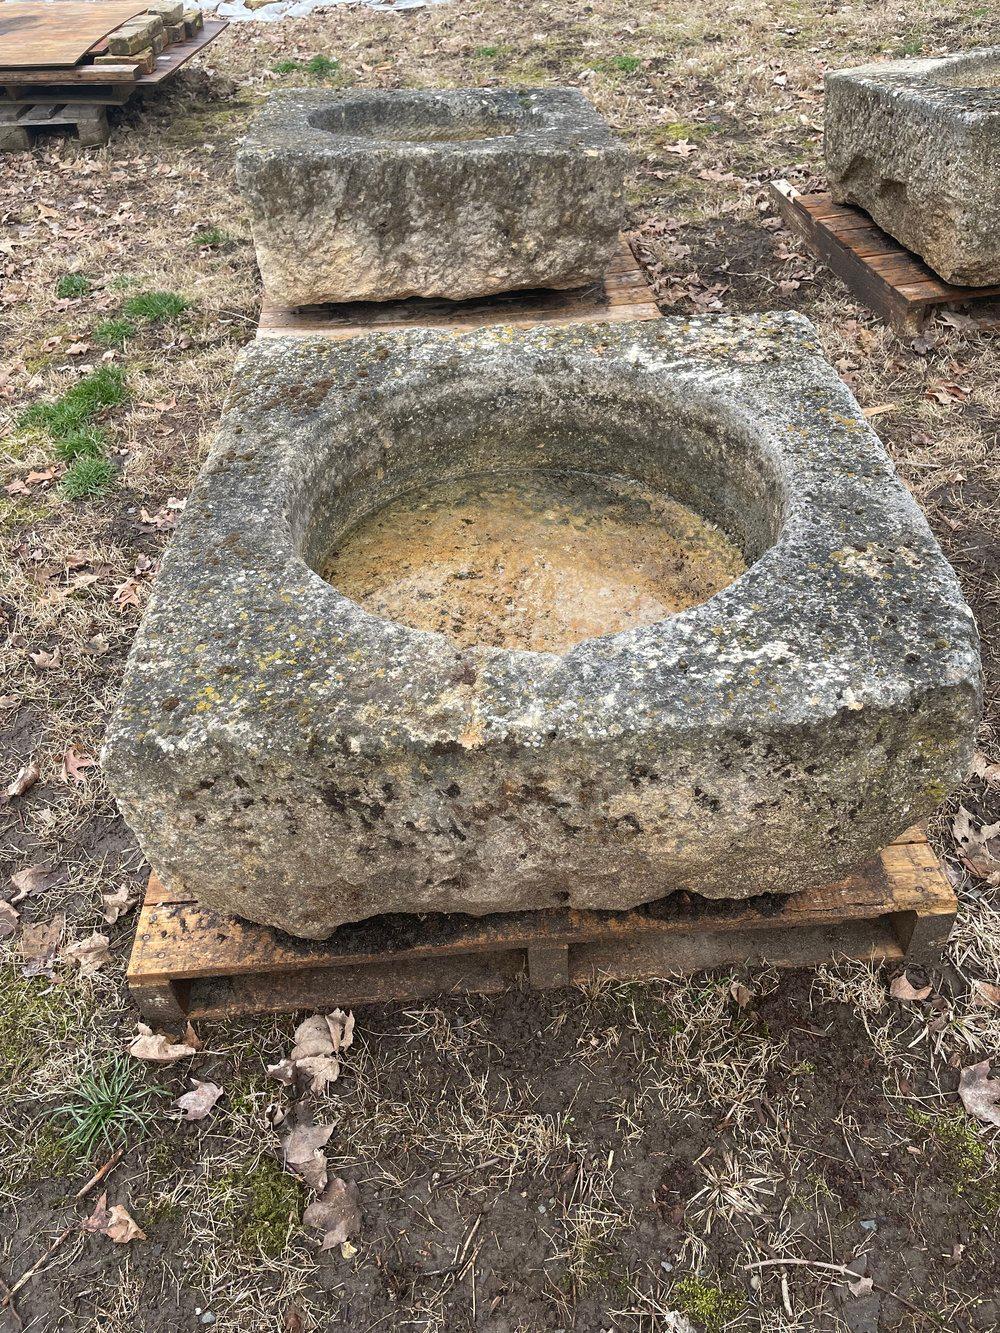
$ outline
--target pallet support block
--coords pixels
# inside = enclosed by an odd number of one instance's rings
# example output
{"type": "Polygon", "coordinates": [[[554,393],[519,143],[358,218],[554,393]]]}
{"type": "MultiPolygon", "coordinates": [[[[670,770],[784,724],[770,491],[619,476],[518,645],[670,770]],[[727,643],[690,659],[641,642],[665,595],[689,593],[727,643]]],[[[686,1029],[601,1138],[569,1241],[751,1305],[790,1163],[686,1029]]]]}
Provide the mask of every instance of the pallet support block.
{"type": "Polygon", "coordinates": [[[237,1015],[416,1000],[442,994],[494,993],[525,982],[539,990],[582,983],[604,974],[629,979],[648,979],[751,962],[787,967],[809,966],[837,957],[880,962],[929,962],[948,936],[957,907],[954,891],[923,832],[914,828],[846,880],[798,894],[729,901],[707,900],[681,893],[627,912],[600,912],[559,909],[475,918],[466,916],[385,917],[343,926],[328,941],[312,942],[208,911],[187,896],[170,893],[151,875],[128,969],[128,985],[146,1021],[170,1028],[191,1019],[222,1019],[237,1015]]]}
{"type": "Polygon", "coordinates": [[[415,298],[381,303],[365,302],[293,308],[277,305],[264,293],[257,333],[258,338],[282,336],[345,339],[367,333],[421,327],[469,330],[493,324],[561,324],[658,319],[660,309],[624,235],[601,283],[578,289],[517,291],[475,300],[455,302],[415,298]]]}
{"type": "Polygon", "coordinates": [[[808,249],[845,283],[852,293],[902,335],[911,337],[920,331],[929,313],[939,306],[968,305],[1000,297],[1000,286],[979,288],[955,287],[945,282],[919,258],[886,233],[861,209],[835,203],[828,192],[801,193],[783,179],[770,183],[770,198],[786,225],[804,241],[808,249]]]}

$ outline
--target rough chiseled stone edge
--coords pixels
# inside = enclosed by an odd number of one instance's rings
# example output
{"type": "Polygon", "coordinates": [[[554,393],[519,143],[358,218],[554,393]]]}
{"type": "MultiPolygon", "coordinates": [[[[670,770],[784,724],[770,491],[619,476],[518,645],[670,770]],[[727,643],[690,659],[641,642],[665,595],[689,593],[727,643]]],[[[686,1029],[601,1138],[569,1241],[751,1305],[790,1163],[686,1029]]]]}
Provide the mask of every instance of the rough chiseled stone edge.
{"type": "Polygon", "coordinates": [[[1000,283],[1000,87],[980,88],[955,87],[941,81],[942,75],[1000,61],[1000,45],[946,56],[877,63],[843,70],[827,70],[824,81],[826,106],[824,146],[831,192],[836,202],[860,205],[884,229],[930,264],[945,280],[959,285],[982,286],[1000,283]],[[905,117],[921,132],[905,143],[900,135],[893,139],[893,160],[874,147],[869,134],[850,142],[835,125],[839,107],[854,108],[860,124],[880,125],[888,105],[893,117],[905,117]],[[912,207],[889,207],[881,196],[882,182],[899,180],[914,194],[912,207]],[[989,216],[978,222],[975,242],[968,240],[970,198],[989,216]],[[935,173],[928,172],[927,155],[945,137],[948,143],[947,159],[938,159],[935,173]],[[971,166],[970,145],[980,157],[994,144],[993,171],[971,166]],[[867,149],[873,161],[867,178],[851,170],[867,149]],[[995,252],[982,256],[990,238],[997,237],[995,252]]]}
{"type": "MultiPolygon", "coordinates": [[[[156,865],[156,831],[186,775],[258,766],[290,786],[304,763],[393,763],[401,756],[461,767],[499,754],[564,753],[621,758],[664,736],[697,754],[744,737],[761,744],[806,732],[820,747],[871,713],[889,726],[932,706],[951,732],[926,736],[934,778],[925,790],[899,794],[884,841],[938,804],[968,763],[981,689],[976,631],[952,570],[855,402],[820,353],[811,324],[790,314],[524,331],[501,327],[458,336],[423,330],[333,344],[273,340],[252,346],[240,358],[223,426],[165,560],[127,671],[122,700],[109,729],[103,761],[108,779],[156,865]],[[702,393],[760,430],[761,448],[792,462],[787,518],[780,538],[742,578],[708,602],[658,625],[585,642],[564,656],[496,650],[463,651],[443,638],[377,619],[322,582],[297,555],[285,515],[288,496],[303,479],[303,457],[296,430],[345,428],[357,396],[395,391],[448,359],[504,377],[512,349],[544,370],[609,363],[640,385],[645,377],[702,393]],[[337,669],[301,683],[317,662],[337,669]],[[887,600],[896,624],[884,627],[887,600]]],[[[280,865],[256,867],[273,882],[273,898],[244,911],[301,933],[323,935],[341,920],[371,914],[372,906],[318,919],[301,917],[280,865]]],[[[233,911],[220,887],[226,867],[213,862],[213,884],[191,883],[187,850],[156,866],[165,879],[233,911]]],[[[810,884],[810,861],[776,848],[767,885],[783,892],[810,884]]],[[[881,834],[870,814],[837,863],[845,873],[881,834]]],[[[697,886],[711,895],[762,891],[758,865],[742,884],[697,886]]],[[[426,910],[418,893],[411,910],[426,910]]]]}
{"type": "MultiPolygon", "coordinates": [[[[248,207],[262,277],[270,298],[287,306],[417,296],[466,299],[529,286],[572,287],[598,280],[606,270],[624,222],[624,179],[628,155],[596,108],[575,88],[491,89],[379,91],[283,90],[272,94],[251,125],[237,153],[237,181],[248,207]],[[441,277],[430,283],[393,272],[400,248],[398,235],[386,248],[373,236],[369,264],[359,263],[351,242],[341,260],[312,264],[308,258],[327,226],[328,191],[321,184],[325,177],[349,180],[352,196],[365,194],[364,182],[395,166],[405,169],[408,163],[420,169],[419,198],[427,188],[428,171],[440,166],[442,191],[450,198],[460,194],[463,169],[493,176],[500,191],[506,178],[510,204],[526,223],[535,211],[524,186],[536,174],[557,169],[592,190],[600,208],[590,204],[560,238],[547,217],[548,243],[520,273],[513,251],[505,257],[518,271],[515,280],[465,272],[462,232],[438,219],[420,235],[419,245],[434,252],[441,277]],[[382,140],[365,134],[333,133],[312,127],[311,116],[344,103],[385,109],[391,117],[394,100],[440,103],[469,116],[496,108],[524,119],[517,133],[479,140],[435,141],[382,140]],[[282,189],[275,188],[275,172],[280,173],[282,189]],[[283,195],[288,206],[275,205],[283,195]]],[[[327,249],[332,256],[337,238],[331,235],[327,249]]]]}

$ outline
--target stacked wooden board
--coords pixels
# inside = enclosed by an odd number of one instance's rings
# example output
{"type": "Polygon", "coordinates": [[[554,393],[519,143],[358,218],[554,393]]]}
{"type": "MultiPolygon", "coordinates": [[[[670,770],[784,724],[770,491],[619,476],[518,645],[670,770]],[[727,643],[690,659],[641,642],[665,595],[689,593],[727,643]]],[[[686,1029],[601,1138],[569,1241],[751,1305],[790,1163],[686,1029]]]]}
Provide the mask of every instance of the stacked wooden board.
{"type": "Polygon", "coordinates": [[[34,5],[5,5],[0,35],[0,151],[11,152],[29,149],[39,131],[57,126],[75,128],[82,143],[104,144],[108,137],[107,107],[124,104],[132,95],[167,79],[229,26],[223,21],[205,21],[200,10],[186,9],[183,0],[142,0],[137,4],[119,0],[106,3],[34,5]]]}

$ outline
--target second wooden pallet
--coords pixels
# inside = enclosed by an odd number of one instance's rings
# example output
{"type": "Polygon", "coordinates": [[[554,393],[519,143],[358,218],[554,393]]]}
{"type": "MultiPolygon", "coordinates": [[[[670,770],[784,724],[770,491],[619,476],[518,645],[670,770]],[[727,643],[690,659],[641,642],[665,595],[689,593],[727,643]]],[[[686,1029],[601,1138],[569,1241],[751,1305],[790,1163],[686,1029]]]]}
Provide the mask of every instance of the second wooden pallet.
{"type": "Polygon", "coordinates": [[[787,226],[803,239],[812,253],[825,262],[855,295],[903,335],[917,334],[928,316],[936,307],[973,304],[1000,297],[1000,286],[973,288],[952,286],[939,277],[922,260],[877,226],[870,216],[858,208],[836,204],[828,192],[801,193],[784,180],[771,183],[771,197],[787,226]]]}

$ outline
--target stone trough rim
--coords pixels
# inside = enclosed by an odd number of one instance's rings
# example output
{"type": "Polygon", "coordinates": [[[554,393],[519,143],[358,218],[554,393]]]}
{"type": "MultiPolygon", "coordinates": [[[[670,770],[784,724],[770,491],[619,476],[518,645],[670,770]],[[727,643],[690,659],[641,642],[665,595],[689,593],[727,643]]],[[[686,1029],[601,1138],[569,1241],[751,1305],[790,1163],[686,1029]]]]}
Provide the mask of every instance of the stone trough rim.
{"type": "MultiPolygon", "coordinates": [[[[738,579],[702,603],[654,624],[584,640],[562,654],[480,646],[464,650],[436,631],[421,630],[371,613],[325,581],[295,547],[290,525],[285,529],[268,571],[272,586],[282,586],[294,572],[322,608],[330,608],[344,631],[343,652],[355,644],[362,653],[365,629],[375,628],[382,653],[415,659],[419,651],[425,693],[445,692],[458,664],[475,663],[476,693],[455,703],[459,716],[472,709],[490,714],[490,734],[547,731],[560,716],[560,734],[591,734],[612,725],[592,686],[595,679],[613,672],[632,681],[631,697],[641,697],[649,706],[628,719],[632,730],[657,729],[667,704],[652,708],[663,670],[692,658],[687,669],[701,670],[711,656],[704,642],[714,622],[723,622],[716,656],[724,647],[737,655],[734,626],[756,584],[764,595],[781,579],[783,562],[795,576],[801,572],[794,553],[795,538],[807,538],[811,519],[824,508],[814,502],[786,509],[778,536],[738,579]],[[567,710],[564,695],[577,689],[579,705],[567,710]],[[509,701],[495,713],[490,706],[498,700],[509,701]]],[[[858,435],[856,446],[872,471],[868,485],[894,506],[897,521],[913,536],[932,545],[929,557],[949,571],[937,575],[951,585],[943,597],[928,594],[929,604],[939,605],[952,594],[963,607],[956,580],[876,436],[834,371],[821,357],[811,324],[800,316],[781,312],[752,316],[716,316],[624,327],[610,324],[562,329],[516,329],[503,325],[461,334],[424,329],[373,335],[352,343],[272,339],[244,350],[234,376],[235,388],[262,364],[283,365],[290,355],[334,364],[356,358],[377,339],[415,377],[421,372],[414,359],[419,348],[465,352],[480,347],[502,357],[505,339],[521,347],[576,338],[591,348],[599,339],[614,345],[641,345],[664,335],[678,337],[682,347],[703,337],[773,328],[778,365],[788,374],[796,363],[805,368],[807,383],[843,413],[839,423],[840,444],[858,435]]],[[[834,715],[844,708],[843,696],[829,683],[810,694],[807,709],[801,692],[782,699],[779,711],[784,725],[799,726],[806,716],[834,715]]],[[[739,696],[707,723],[724,729],[755,715],[775,726],[774,701],[741,678],[739,696]]],[[[412,744],[429,738],[426,725],[407,716],[409,682],[388,704],[389,726],[412,744]]],[[[878,697],[911,697],[915,684],[896,659],[879,660],[878,697]]],[[[193,514],[217,470],[229,429],[237,419],[229,410],[190,509],[193,514]]],[[[855,661],[845,649],[816,655],[828,674],[853,682],[855,661]]],[[[810,437],[828,466],[836,465],[837,452],[817,434],[810,437]]],[[[968,675],[968,661],[958,645],[949,677],[968,675]]],[[[732,390],[733,369],[713,371],[713,384],[732,390]]],[[[759,651],[767,651],[775,635],[760,636],[760,624],[771,624],[766,616],[757,619],[759,651]]],[[[369,742],[386,745],[385,718],[369,742]]],[[[358,716],[357,731],[361,743],[370,730],[358,716]]],[[[275,538],[260,509],[256,519],[275,538]]],[[[741,676],[740,661],[735,661],[729,677],[741,676]]],[[[926,688],[942,684],[939,672],[926,688]]],[[[816,603],[804,607],[815,619],[816,603]]],[[[432,726],[435,742],[443,734],[432,726]]],[[[445,734],[454,730],[442,719],[445,734]]],[[[672,366],[685,360],[674,355],[672,366]]]]}

